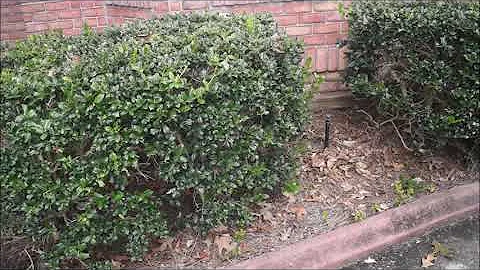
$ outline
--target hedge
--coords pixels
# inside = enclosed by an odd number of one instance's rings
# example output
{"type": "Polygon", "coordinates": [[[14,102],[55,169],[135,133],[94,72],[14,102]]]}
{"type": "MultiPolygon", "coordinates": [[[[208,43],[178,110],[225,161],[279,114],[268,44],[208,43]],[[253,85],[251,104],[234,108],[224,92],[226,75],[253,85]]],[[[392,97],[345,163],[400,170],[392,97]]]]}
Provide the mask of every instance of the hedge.
{"type": "Polygon", "coordinates": [[[303,88],[307,72],[300,64],[303,52],[302,44],[277,31],[274,19],[268,15],[245,15],[194,14],[190,15],[170,15],[157,19],[132,23],[120,28],[106,29],[103,34],[97,34],[86,28],[81,36],[67,37],[57,32],[33,36],[2,52],[1,65],[0,125],[2,130],[0,175],[3,224],[16,224],[12,233],[30,236],[51,268],[68,265],[102,266],[104,258],[99,255],[104,251],[126,253],[139,261],[153,238],[163,237],[179,228],[190,226],[203,231],[220,224],[243,226],[249,221],[248,206],[263,200],[286,181],[296,177],[295,153],[292,146],[308,119],[308,101],[310,94],[303,88]]]}
{"type": "Polygon", "coordinates": [[[473,153],[480,151],[480,28],[480,6],[479,2],[457,1],[417,1],[384,1],[354,1],[349,11],[348,62],[345,79],[357,96],[372,98],[376,102],[377,110],[386,118],[395,122],[411,148],[417,148],[461,142],[473,147],[473,153]]]}

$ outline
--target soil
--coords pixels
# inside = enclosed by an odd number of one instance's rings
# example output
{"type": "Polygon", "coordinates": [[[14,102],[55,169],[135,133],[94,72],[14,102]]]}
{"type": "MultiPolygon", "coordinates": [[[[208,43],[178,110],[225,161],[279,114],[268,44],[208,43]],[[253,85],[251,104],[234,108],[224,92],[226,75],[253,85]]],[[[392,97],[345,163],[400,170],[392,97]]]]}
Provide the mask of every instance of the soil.
{"type": "Polygon", "coordinates": [[[240,261],[279,249],[289,244],[327,232],[343,225],[358,221],[394,206],[397,198],[392,185],[401,178],[413,178],[417,182],[428,188],[415,194],[410,200],[429,193],[476,181],[480,177],[479,172],[469,170],[462,163],[462,157],[446,149],[428,153],[421,153],[409,151],[404,147],[393,126],[387,124],[377,129],[367,114],[352,108],[323,110],[316,113],[310,126],[305,135],[306,152],[301,159],[301,166],[299,180],[301,188],[296,195],[289,194],[260,205],[255,214],[257,220],[243,231],[221,227],[214,230],[205,239],[187,230],[172,238],[156,243],[142,263],[128,263],[121,260],[112,262],[119,267],[160,268],[214,268],[234,264],[240,261]],[[331,122],[329,146],[324,148],[325,115],[331,115],[331,122]]]}

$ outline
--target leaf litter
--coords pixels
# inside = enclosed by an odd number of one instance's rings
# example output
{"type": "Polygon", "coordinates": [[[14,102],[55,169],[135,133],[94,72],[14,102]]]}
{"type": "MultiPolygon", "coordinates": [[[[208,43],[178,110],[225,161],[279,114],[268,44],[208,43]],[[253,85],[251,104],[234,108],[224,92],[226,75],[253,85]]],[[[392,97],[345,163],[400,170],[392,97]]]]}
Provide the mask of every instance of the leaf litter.
{"type": "MultiPolygon", "coordinates": [[[[355,213],[361,209],[367,217],[390,208],[394,205],[395,197],[393,185],[401,176],[415,177],[435,186],[437,190],[444,190],[460,184],[468,183],[479,177],[478,173],[467,170],[459,161],[460,159],[447,152],[438,151],[425,155],[418,155],[404,149],[394,130],[386,126],[379,130],[371,124],[366,116],[358,113],[353,109],[322,110],[315,114],[311,125],[303,135],[309,146],[307,153],[302,156],[299,177],[301,188],[298,194],[284,194],[259,205],[253,213],[255,220],[245,228],[246,235],[240,242],[232,238],[234,228],[220,226],[210,231],[206,238],[197,239],[193,230],[186,230],[169,239],[166,243],[162,241],[152,248],[143,263],[122,263],[121,267],[182,268],[211,268],[225,266],[272,251],[280,249],[285,246],[332,230],[338,227],[354,222],[355,213]],[[323,149],[324,127],[325,114],[332,115],[330,141],[329,148],[323,149]]],[[[437,245],[438,252],[433,252],[422,257],[422,267],[428,267],[434,264],[436,256],[441,255],[444,250],[437,245]]],[[[374,263],[374,259],[369,258],[369,263],[374,263]]]]}

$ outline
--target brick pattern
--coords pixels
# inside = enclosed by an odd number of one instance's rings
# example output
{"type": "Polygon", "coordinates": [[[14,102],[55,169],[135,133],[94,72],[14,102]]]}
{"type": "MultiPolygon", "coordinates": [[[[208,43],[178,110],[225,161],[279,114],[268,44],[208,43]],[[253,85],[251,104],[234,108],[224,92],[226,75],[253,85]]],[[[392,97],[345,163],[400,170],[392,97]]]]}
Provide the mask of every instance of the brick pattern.
{"type": "Polygon", "coordinates": [[[138,1],[124,0],[75,0],[67,1],[1,0],[1,40],[15,40],[24,38],[31,34],[39,33],[52,29],[62,29],[66,35],[78,35],[85,23],[97,31],[101,31],[108,25],[118,25],[130,20],[134,20],[140,18],[147,19],[167,13],[200,11],[207,10],[223,12],[246,13],[268,12],[272,13],[281,29],[291,36],[303,40],[306,46],[305,55],[312,58],[312,69],[318,72],[326,72],[327,81],[321,91],[331,91],[344,90],[344,86],[340,82],[339,76],[333,75],[345,68],[345,62],[344,51],[336,47],[336,42],[347,37],[348,27],[346,20],[337,12],[339,1],[348,6],[351,1],[289,0],[213,0],[209,1],[179,0],[138,1]]]}

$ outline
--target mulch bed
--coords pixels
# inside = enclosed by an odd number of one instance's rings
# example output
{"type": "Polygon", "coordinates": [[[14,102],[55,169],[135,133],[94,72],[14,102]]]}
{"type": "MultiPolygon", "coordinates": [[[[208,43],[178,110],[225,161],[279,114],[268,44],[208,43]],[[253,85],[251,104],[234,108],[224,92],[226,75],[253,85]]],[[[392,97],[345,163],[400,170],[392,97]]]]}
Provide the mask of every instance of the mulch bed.
{"type": "Polygon", "coordinates": [[[402,177],[411,177],[431,188],[418,196],[459,185],[472,182],[479,178],[479,172],[468,170],[461,162],[462,158],[456,154],[445,149],[421,154],[407,150],[402,144],[394,128],[388,124],[376,129],[367,115],[354,109],[334,109],[318,112],[305,135],[308,149],[302,158],[300,174],[301,191],[295,195],[288,195],[260,205],[255,211],[256,221],[244,231],[236,231],[223,227],[216,228],[205,238],[186,230],[173,237],[154,244],[150,253],[142,263],[131,263],[121,260],[117,261],[113,260],[114,266],[123,267],[168,268],[211,268],[224,266],[279,249],[287,245],[334,229],[340,226],[354,222],[394,206],[396,196],[392,184],[402,177]],[[323,149],[324,121],[327,114],[331,115],[331,139],[329,147],[323,149]]]}

